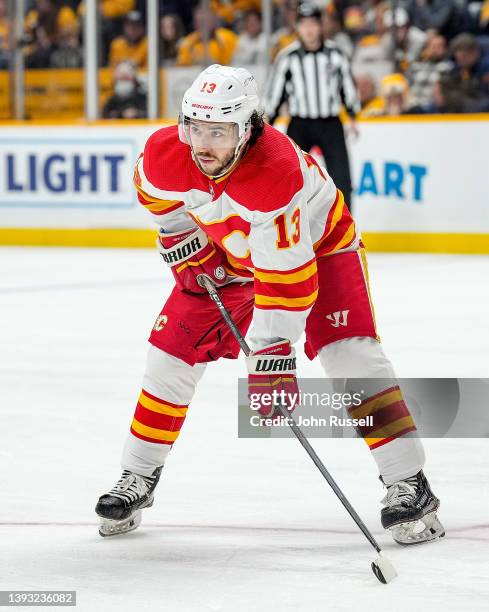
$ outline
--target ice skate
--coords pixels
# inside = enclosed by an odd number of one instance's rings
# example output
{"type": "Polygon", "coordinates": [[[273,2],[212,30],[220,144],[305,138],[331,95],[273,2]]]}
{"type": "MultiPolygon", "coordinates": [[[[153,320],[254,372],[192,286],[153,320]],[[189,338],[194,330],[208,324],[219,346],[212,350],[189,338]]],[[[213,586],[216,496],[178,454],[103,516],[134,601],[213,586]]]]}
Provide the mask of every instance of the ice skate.
{"type": "Polygon", "coordinates": [[[159,480],[162,468],[158,466],[150,477],[136,474],[128,470],[124,470],[121,477],[114,487],[106,494],[102,495],[99,499],[95,509],[96,513],[101,517],[101,522],[98,533],[103,537],[127,533],[136,529],[141,522],[142,509],[153,506],[154,491],[159,480]]]}
{"type": "Polygon", "coordinates": [[[383,500],[384,507],[381,512],[381,519],[383,527],[390,530],[395,541],[402,545],[418,544],[435,540],[445,536],[445,531],[437,516],[436,512],[440,504],[439,499],[434,495],[424,474],[422,470],[415,475],[397,482],[388,487],[387,494],[383,500]]]}

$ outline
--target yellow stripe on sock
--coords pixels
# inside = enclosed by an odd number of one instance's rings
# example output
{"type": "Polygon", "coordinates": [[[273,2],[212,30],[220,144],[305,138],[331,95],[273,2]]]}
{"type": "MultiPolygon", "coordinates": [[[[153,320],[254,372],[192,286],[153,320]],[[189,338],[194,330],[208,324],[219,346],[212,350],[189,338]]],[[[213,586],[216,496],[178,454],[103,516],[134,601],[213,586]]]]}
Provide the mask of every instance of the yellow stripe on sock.
{"type": "Polygon", "coordinates": [[[141,423],[134,418],[132,424],[132,428],[138,433],[146,437],[151,438],[158,440],[173,442],[178,438],[180,432],[178,431],[173,432],[173,431],[162,430],[146,426],[141,423]]]}
{"type": "Polygon", "coordinates": [[[179,417],[184,417],[189,407],[176,408],[156,401],[152,399],[142,393],[139,397],[138,402],[145,408],[151,411],[162,414],[170,416],[179,417]]]}
{"type": "Polygon", "coordinates": [[[397,389],[368,401],[352,411],[350,411],[350,417],[358,419],[363,418],[372,414],[388,405],[395,403],[399,401],[403,401],[403,397],[401,391],[397,389]]]}
{"type": "Polygon", "coordinates": [[[411,416],[407,416],[397,420],[394,422],[369,434],[365,439],[367,444],[371,445],[376,443],[383,439],[390,437],[410,427],[415,427],[415,423],[411,416]]]}

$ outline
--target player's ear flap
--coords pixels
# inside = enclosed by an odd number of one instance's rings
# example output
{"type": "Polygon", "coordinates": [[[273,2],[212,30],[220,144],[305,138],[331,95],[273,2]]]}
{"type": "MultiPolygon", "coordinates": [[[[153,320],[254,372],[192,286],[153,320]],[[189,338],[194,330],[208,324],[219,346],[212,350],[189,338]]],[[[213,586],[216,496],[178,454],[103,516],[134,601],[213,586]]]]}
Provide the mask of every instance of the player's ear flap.
{"type": "Polygon", "coordinates": [[[184,126],[185,118],[180,113],[178,121],[178,133],[180,141],[186,144],[190,145],[184,126]]]}
{"type": "Polygon", "coordinates": [[[243,142],[246,143],[250,139],[252,132],[252,128],[251,124],[248,126],[247,127],[244,136],[243,142]]]}

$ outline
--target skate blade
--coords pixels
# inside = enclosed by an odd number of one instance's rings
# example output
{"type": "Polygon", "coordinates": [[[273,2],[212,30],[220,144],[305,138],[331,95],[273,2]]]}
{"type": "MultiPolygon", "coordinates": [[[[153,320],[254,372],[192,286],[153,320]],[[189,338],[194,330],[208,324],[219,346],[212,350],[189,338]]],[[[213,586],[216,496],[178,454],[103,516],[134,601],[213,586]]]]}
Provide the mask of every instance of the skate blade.
{"type": "Polygon", "coordinates": [[[439,539],[445,536],[445,530],[438,518],[436,512],[431,512],[421,519],[407,523],[402,523],[391,528],[392,537],[399,545],[411,545],[434,541],[439,539]]]}
{"type": "Polygon", "coordinates": [[[133,531],[141,524],[142,510],[140,509],[127,518],[122,520],[114,520],[102,518],[99,529],[100,536],[104,537],[108,537],[116,535],[119,535],[133,531]]]}

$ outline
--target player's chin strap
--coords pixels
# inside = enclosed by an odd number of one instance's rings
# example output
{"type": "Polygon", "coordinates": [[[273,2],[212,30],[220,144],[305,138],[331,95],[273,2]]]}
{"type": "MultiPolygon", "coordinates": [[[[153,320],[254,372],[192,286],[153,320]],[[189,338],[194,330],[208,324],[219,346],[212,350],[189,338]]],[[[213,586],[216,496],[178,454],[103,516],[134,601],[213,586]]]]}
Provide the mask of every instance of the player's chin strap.
{"type": "MultiPolygon", "coordinates": [[[[379,553],[379,557],[371,563],[372,571],[381,583],[386,584],[395,578],[397,574],[391,563],[383,554],[379,545],[333,478],[285,406],[279,403],[277,407],[296,437],[345,508],[374,549],[379,553]]],[[[224,320],[247,357],[252,351],[223,303],[215,286],[206,275],[198,275],[197,281],[201,287],[205,288],[221,313],[224,320]]]]}

